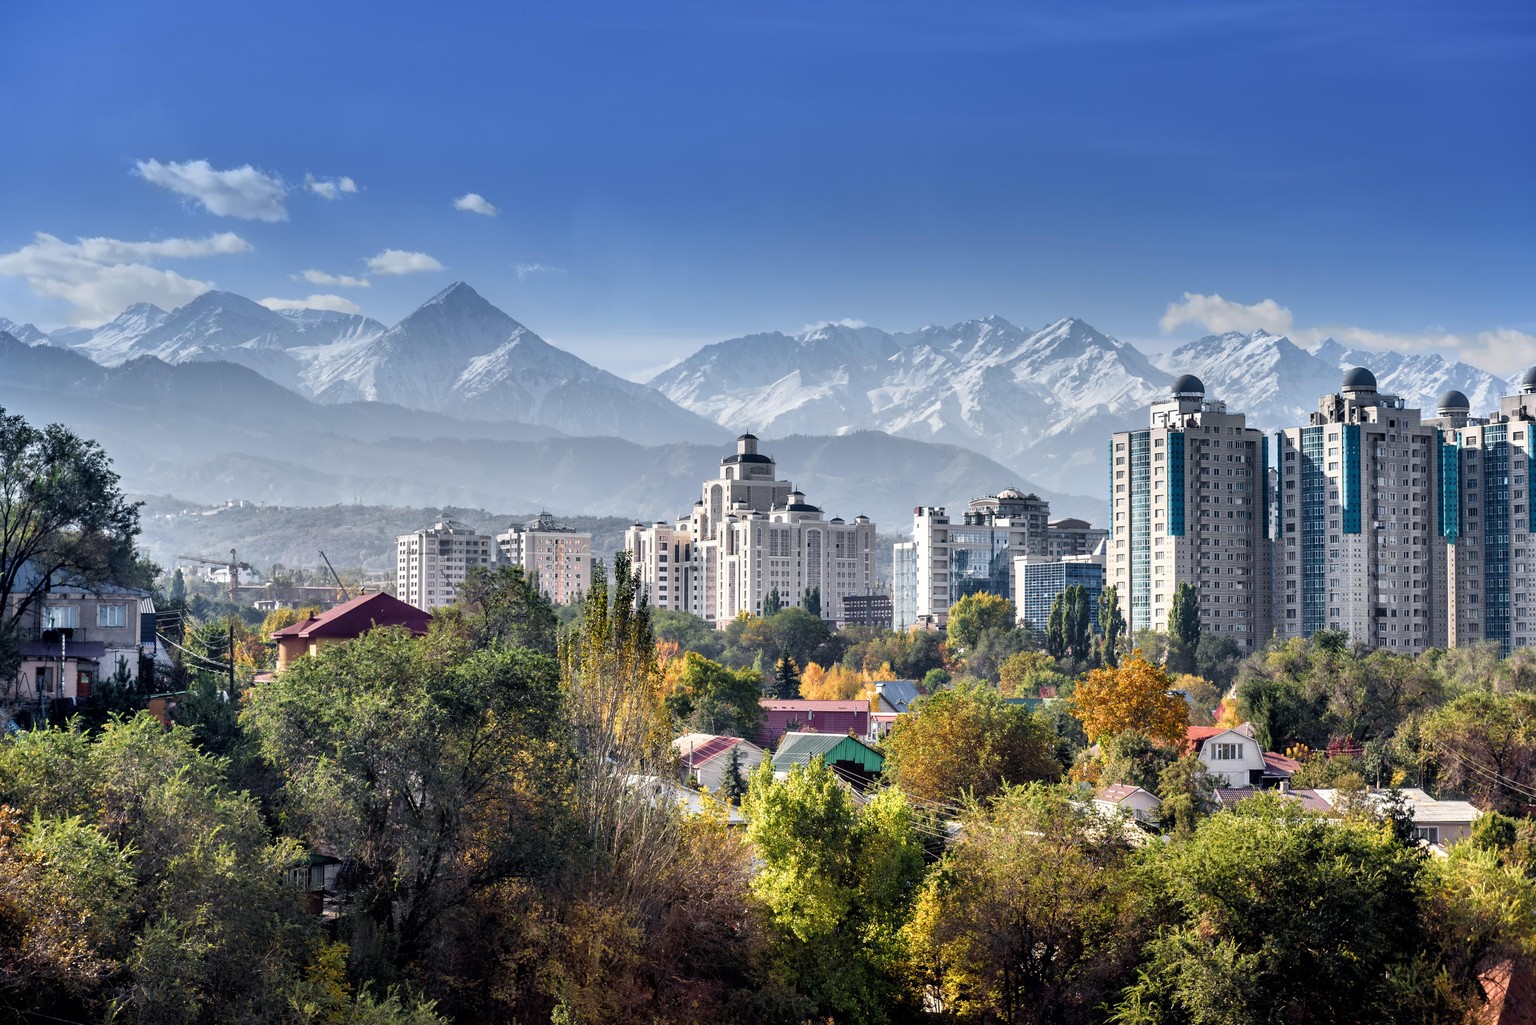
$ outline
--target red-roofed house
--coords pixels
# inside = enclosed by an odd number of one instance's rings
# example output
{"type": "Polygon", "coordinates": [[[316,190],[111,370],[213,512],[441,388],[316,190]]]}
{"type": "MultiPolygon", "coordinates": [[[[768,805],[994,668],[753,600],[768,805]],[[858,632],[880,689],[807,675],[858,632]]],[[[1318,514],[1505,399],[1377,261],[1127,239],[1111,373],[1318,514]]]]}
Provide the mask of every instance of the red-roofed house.
{"type": "Polygon", "coordinates": [[[432,618],[430,614],[382,592],[374,592],[357,597],[322,614],[274,631],[272,639],[278,643],[277,671],[282,672],[301,655],[317,653],[323,647],[355,639],[376,627],[401,626],[418,636],[424,635],[432,618]]]}
{"type": "Polygon", "coordinates": [[[719,789],[722,776],[728,764],[730,751],[734,749],[739,751],[740,770],[745,778],[767,755],[763,749],[739,737],[691,733],[673,740],[672,746],[693,781],[713,792],[719,789]]]}
{"type": "Polygon", "coordinates": [[[757,739],[758,744],[764,748],[775,748],[784,734],[792,725],[798,731],[844,734],[850,734],[862,739],[869,735],[871,713],[868,701],[804,700],[762,699],[760,703],[765,713],[757,739]]]}
{"type": "Polygon", "coordinates": [[[1210,773],[1221,778],[1227,787],[1260,787],[1263,782],[1266,765],[1263,750],[1252,735],[1251,725],[1246,723],[1236,728],[1214,727],[1188,727],[1186,735],[1186,747],[1198,756],[1210,773]]]}

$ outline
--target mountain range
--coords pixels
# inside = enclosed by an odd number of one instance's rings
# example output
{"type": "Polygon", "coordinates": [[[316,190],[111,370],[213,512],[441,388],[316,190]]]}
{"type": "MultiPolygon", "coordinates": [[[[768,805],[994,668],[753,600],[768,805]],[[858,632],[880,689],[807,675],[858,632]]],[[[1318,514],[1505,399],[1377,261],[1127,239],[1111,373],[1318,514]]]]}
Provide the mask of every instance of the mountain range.
{"type": "Polygon", "coordinates": [[[1304,422],[1321,395],[1338,390],[1341,369],[1361,364],[1375,369],[1381,391],[1400,395],[1432,416],[1437,396],[1450,387],[1466,392],[1475,410],[1490,407],[1509,385],[1491,373],[1435,355],[1350,350],[1330,338],[1308,351],[1282,336],[1259,331],[1206,336],[1153,358],[1073,317],[1031,331],[996,316],[893,335],[868,326],[818,325],[797,335],[757,334],[712,344],[656,376],[650,383],[677,403],[732,428],[771,433],[794,431],[823,434],[868,428],[976,449],[1052,488],[1099,491],[1105,440],[1111,432],[1145,425],[1147,404],[1165,395],[1174,376],[1191,372],[1202,378],[1208,398],[1221,400],[1266,431],[1304,422]]]}
{"type": "Polygon", "coordinates": [[[1011,484],[1051,497],[1055,513],[1104,520],[1102,458],[1109,433],[1146,423],[1146,409],[1181,372],[1201,376],[1208,393],[1266,430],[1303,422],[1320,395],[1337,389],[1341,368],[1359,364],[1375,370],[1381,388],[1429,410],[1447,387],[1466,392],[1475,410],[1487,408],[1510,386],[1494,375],[1432,353],[1356,352],[1330,339],[1308,348],[1265,331],[1207,336],[1155,357],[1069,317],[1032,331],[995,316],[895,334],[851,321],[745,336],[708,345],[645,384],[624,380],[552,345],[458,282],[391,327],[361,315],[314,310],[274,311],[233,293],[211,291],[172,312],[139,303],[99,328],[47,332],[0,318],[0,405],[48,420],[67,408],[70,426],[105,443],[135,490],[210,502],[239,497],[296,505],[352,501],[427,505],[448,503],[660,518],[681,514],[735,432],[757,432],[783,468],[834,515],[870,514],[887,529],[902,530],[913,505],[952,503],[1011,484]]]}

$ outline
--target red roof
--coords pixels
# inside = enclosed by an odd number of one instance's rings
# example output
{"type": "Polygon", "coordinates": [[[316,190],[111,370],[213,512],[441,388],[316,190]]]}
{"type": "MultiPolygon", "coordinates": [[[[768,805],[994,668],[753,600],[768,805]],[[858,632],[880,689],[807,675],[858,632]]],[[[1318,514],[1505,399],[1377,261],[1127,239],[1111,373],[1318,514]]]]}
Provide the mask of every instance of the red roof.
{"type": "Polygon", "coordinates": [[[274,631],[273,640],[293,638],[357,638],[375,627],[402,626],[419,636],[426,633],[432,615],[382,592],[375,592],[359,596],[322,614],[274,631]]]}
{"type": "Polygon", "coordinates": [[[1273,772],[1277,771],[1292,775],[1301,771],[1301,764],[1296,760],[1274,752],[1264,752],[1263,756],[1266,768],[1273,772]]]}
{"type": "Polygon", "coordinates": [[[683,755],[688,768],[697,768],[709,762],[716,757],[728,751],[742,742],[743,738],[735,737],[715,736],[693,747],[683,755]]]}
{"type": "Polygon", "coordinates": [[[797,699],[761,699],[760,704],[765,710],[772,711],[862,712],[869,712],[869,701],[857,700],[819,700],[797,699]]]}

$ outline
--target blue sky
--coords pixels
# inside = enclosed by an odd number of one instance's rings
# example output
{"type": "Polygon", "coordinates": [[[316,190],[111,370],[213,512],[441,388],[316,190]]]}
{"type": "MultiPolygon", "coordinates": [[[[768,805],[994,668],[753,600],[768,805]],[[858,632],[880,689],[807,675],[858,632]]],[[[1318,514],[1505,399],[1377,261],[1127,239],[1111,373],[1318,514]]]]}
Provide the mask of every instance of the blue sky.
{"type": "Polygon", "coordinates": [[[173,304],[209,284],[261,299],[294,301],[321,294],[390,323],[459,278],[550,340],[614,371],[636,377],[715,339],[848,317],[896,330],[996,313],[1029,327],[1071,314],[1137,344],[1163,345],[1223,327],[1284,329],[1303,342],[1330,333],[1358,344],[1439,349],[1502,372],[1536,359],[1536,6],[1528,3],[730,3],[254,4],[8,4],[1,15],[0,316],[47,326],[96,322],[135,298],[173,304]]]}

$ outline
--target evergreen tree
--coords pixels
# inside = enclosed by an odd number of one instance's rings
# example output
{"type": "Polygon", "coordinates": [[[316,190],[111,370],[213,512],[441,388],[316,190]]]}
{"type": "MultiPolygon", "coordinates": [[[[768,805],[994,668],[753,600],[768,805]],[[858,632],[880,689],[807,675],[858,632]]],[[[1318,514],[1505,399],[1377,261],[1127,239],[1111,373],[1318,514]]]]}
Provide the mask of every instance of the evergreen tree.
{"type": "Polygon", "coordinates": [[[782,601],[779,590],[775,587],[768,593],[763,602],[762,609],[762,616],[767,617],[775,615],[782,607],[782,601]]]}
{"type": "Polygon", "coordinates": [[[186,599],[186,588],[183,570],[178,566],[174,572],[171,584],[169,596],[170,603],[177,608],[184,606],[186,599]]]}
{"type": "Polygon", "coordinates": [[[1077,659],[1086,659],[1090,651],[1091,625],[1089,614],[1089,603],[1086,589],[1082,584],[1070,586],[1066,591],[1065,642],[1068,651],[1077,659]]]}
{"type": "Polygon", "coordinates": [[[787,700],[799,698],[800,676],[800,668],[794,659],[786,653],[782,655],[775,664],[774,671],[775,689],[779,698],[787,700]]]}
{"type": "Polygon", "coordinates": [[[726,764],[721,776],[719,791],[719,796],[729,804],[736,805],[746,795],[748,788],[746,777],[742,770],[739,746],[733,746],[729,752],[726,764]]]}
{"type": "Polygon", "coordinates": [[[1192,584],[1180,583],[1176,589],[1170,610],[1168,623],[1169,647],[1166,663],[1170,671],[1178,673],[1194,673],[1196,669],[1195,659],[1200,637],[1199,607],[1197,592],[1192,584]]]}
{"type": "Polygon", "coordinates": [[[819,586],[805,590],[802,595],[801,607],[814,616],[821,617],[821,590],[819,586]]]}
{"type": "Polygon", "coordinates": [[[1125,627],[1124,619],[1119,607],[1117,587],[1111,585],[1104,588],[1100,595],[1098,620],[1099,630],[1102,640],[1102,661],[1105,666],[1115,666],[1118,662],[1118,644],[1125,627]]]}
{"type": "Polygon", "coordinates": [[[1066,604],[1063,593],[1058,593],[1053,600],[1048,619],[1046,638],[1046,650],[1052,657],[1061,658],[1066,652],[1066,604]]]}

